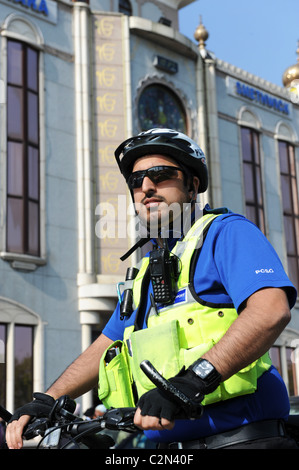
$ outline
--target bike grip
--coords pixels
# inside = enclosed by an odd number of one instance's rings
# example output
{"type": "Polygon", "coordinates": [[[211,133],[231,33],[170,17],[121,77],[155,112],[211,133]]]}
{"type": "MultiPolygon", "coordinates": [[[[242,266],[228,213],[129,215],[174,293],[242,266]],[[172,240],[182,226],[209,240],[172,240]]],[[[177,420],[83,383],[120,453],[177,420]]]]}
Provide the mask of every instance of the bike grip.
{"type": "Polygon", "coordinates": [[[176,401],[183,406],[187,406],[188,407],[192,406],[192,400],[188,397],[182,392],[174,386],[162,376],[148,360],[141,361],[140,367],[145,374],[154,384],[158,388],[166,393],[171,399],[176,401]]]}
{"type": "Polygon", "coordinates": [[[0,405],[0,417],[7,423],[8,423],[12,416],[12,414],[0,405]]]}
{"type": "Polygon", "coordinates": [[[141,369],[157,388],[163,391],[168,396],[170,400],[175,401],[179,404],[182,408],[181,412],[175,418],[187,419],[185,418],[193,419],[197,419],[201,417],[203,412],[203,408],[201,404],[188,397],[162,376],[148,360],[141,361],[140,367],[141,369]]]}

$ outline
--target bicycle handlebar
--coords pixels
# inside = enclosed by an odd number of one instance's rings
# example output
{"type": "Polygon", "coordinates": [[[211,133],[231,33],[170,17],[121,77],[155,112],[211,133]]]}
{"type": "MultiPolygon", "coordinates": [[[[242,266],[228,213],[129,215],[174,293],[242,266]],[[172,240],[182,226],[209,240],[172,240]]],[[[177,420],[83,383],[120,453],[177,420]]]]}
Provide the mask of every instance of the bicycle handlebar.
{"type": "MultiPolygon", "coordinates": [[[[105,429],[130,432],[138,431],[134,424],[134,416],[137,408],[127,408],[109,409],[103,416],[89,421],[85,421],[72,414],[75,408],[75,402],[65,395],[56,400],[54,405],[48,417],[34,419],[26,428],[23,434],[24,439],[29,440],[37,436],[42,436],[42,441],[51,443],[43,447],[53,447],[57,446],[61,438],[61,432],[71,437],[62,448],[73,448],[73,443],[78,441],[84,443],[90,448],[109,448],[115,442],[107,435],[97,435],[96,433],[105,429]]],[[[184,414],[183,418],[199,418],[202,414],[202,406],[191,399],[175,387],[158,372],[148,360],[144,360],[140,365],[141,369],[152,382],[172,400],[180,404],[184,414]]],[[[0,407],[0,415],[4,420],[8,422],[12,415],[2,407],[0,407]]]]}
{"type": "Polygon", "coordinates": [[[11,419],[12,415],[10,412],[9,412],[4,408],[0,405],[0,418],[1,418],[6,422],[7,422],[11,419]]]}
{"type": "Polygon", "coordinates": [[[101,449],[108,448],[114,445],[114,441],[110,436],[103,434],[96,435],[105,429],[119,431],[133,432],[137,430],[133,422],[136,408],[120,408],[107,410],[104,415],[93,420],[87,421],[70,414],[66,417],[65,413],[60,410],[57,412],[54,421],[47,418],[38,418],[28,425],[23,435],[24,439],[29,440],[37,436],[43,436],[43,447],[57,447],[61,437],[62,430],[65,435],[69,437],[61,448],[73,448],[77,441],[86,445],[90,448],[94,448],[101,449]]]}

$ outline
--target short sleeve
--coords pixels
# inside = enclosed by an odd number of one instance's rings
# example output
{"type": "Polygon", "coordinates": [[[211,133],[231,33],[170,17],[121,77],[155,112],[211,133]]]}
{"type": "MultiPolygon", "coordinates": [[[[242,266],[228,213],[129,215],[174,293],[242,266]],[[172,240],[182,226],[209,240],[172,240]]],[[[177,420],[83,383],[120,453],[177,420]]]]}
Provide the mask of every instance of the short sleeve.
{"type": "Polygon", "coordinates": [[[260,230],[253,224],[246,219],[232,219],[223,220],[215,244],[214,258],[220,278],[226,290],[229,294],[234,304],[236,309],[251,295],[258,290],[262,288],[269,287],[284,288],[288,296],[290,307],[291,308],[295,305],[297,295],[296,290],[289,279],[277,254],[272,246],[260,230]]]}
{"type": "Polygon", "coordinates": [[[120,321],[120,313],[119,302],[118,302],[115,310],[105,326],[102,332],[106,336],[113,341],[120,340],[122,340],[124,332],[124,321],[120,321]]]}

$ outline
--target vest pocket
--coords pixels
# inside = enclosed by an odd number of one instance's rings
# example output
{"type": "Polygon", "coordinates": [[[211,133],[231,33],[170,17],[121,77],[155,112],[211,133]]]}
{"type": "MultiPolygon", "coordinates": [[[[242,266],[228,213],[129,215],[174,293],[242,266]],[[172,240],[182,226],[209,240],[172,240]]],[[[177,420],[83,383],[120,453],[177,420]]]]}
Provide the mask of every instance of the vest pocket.
{"type": "MultiPolygon", "coordinates": [[[[187,349],[181,349],[180,353],[181,355],[181,364],[188,368],[191,364],[197,360],[204,354],[213,347],[215,343],[213,340],[209,340],[207,343],[203,343],[193,348],[187,349]]],[[[205,396],[202,402],[202,405],[212,404],[218,402],[222,399],[222,395],[220,385],[214,392],[210,394],[205,396]]]]}
{"type": "Polygon", "coordinates": [[[179,355],[178,324],[177,319],[172,321],[150,328],[133,332],[130,338],[132,346],[133,355],[132,360],[132,370],[136,385],[139,397],[150,389],[154,388],[154,384],[151,382],[140,368],[140,363],[144,360],[149,360],[158,371],[161,374],[167,379],[176,375],[180,369],[179,355]]]}
{"type": "Polygon", "coordinates": [[[107,408],[114,407],[134,407],[135,405],[132,389],[132,375],[130,370],[127,347],[125,343],[121,341],[116,341],[109,346],[103,355],[100,361],[99,372],[99,383],[98,394],[99,398],[107,408]],[[110,358],[111,355],[115,357],[110,358]]]}
{"type": "MultiPolygon", "coordinates": [[[[247,394],[254,393],[257,387],[257,368],[255,367],[256,363],[252,363],[224,382],[220,384],[215,391],[205,396],[202,402],[202,405],[208,405],[239,396],[247,394]]],[[[213,347],[215,343],[212,339],[208,343],[204,343],[191,349],[181,349],[180,354],[180,360],[182,367],[184,364],[187,368],[200,357],[213,347]]]]}
{"type": "Polygon", "coordinates": [[[245,368],[241,370],[233,376],[221,384],[222,392],[222,399],[224,400],[232,398],[237,396],[241,396],[246,394],[250,394],[255,392],[257,388],[257,381],[258,377],[256,363],[257,365],[257,361],[256,361],[245,368]]]}
{"type": "Polygon", "coordinates": [[[185,349],[185,348],[180,349],[180,362],[182,368],[185,364],[186,369],[187,368],[194,362],[197,360],[204,354],[213,347],[214,343],[213,340],[209,340],[207,343],[203,343],[195,347],[189,349],[185,349]]]}

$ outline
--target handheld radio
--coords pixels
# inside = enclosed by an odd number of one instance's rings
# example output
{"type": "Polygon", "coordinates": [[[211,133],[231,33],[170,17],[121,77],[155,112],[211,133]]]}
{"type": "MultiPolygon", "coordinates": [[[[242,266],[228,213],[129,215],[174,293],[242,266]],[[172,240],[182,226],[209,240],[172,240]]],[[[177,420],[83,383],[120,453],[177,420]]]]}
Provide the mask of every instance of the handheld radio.
{"type": "Polygon", "coordinates": [[[151,279],[153,288],[154,300],[159,303],[166,304],[171,303],[174,299],[176,295],[176,281],[178,277],[179,269],[178,264],[179,258],[171,254],[167,248],[163,247],[164,248],[158,248],[150,252],[149,266],[151,279]]]}

